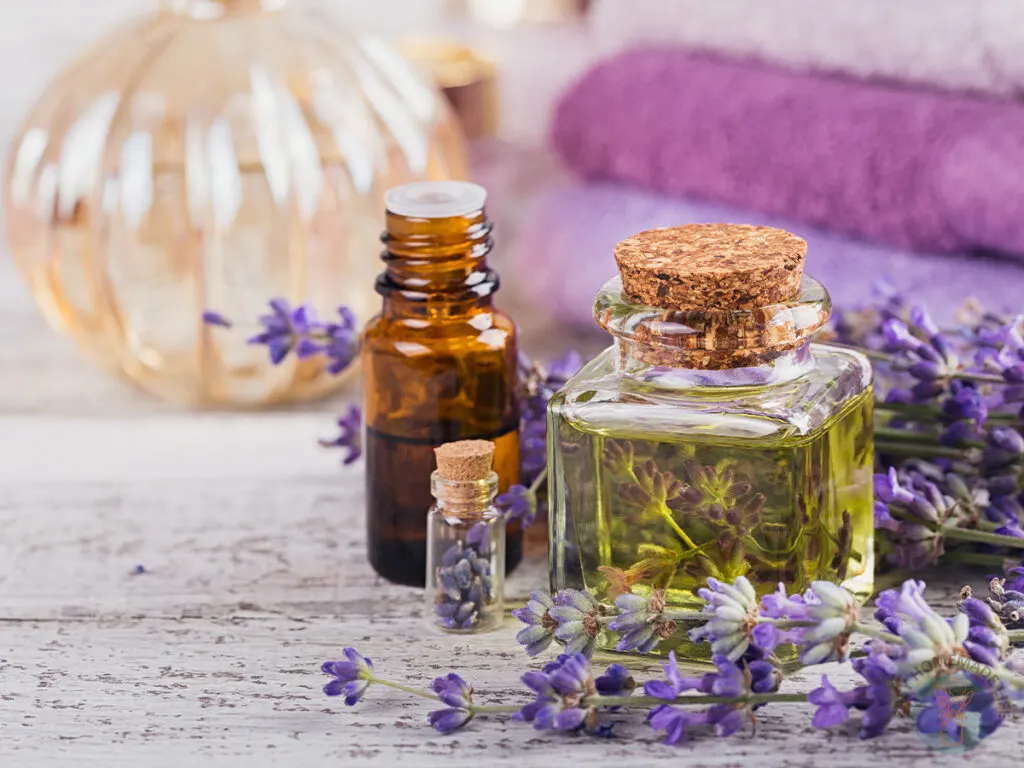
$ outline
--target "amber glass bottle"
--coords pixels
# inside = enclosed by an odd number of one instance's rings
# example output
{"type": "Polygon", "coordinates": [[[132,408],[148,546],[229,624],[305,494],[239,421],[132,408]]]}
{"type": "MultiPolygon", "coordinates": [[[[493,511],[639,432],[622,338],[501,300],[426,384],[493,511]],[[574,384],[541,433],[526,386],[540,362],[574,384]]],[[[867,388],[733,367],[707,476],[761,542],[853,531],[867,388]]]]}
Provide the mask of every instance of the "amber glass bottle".
{"type": "MultiPolygon", "coordinates": [[[[434,466],[434,448],[446,442],[482,438],[495,442],[494,466],[501,492],[518,480],[517,338],[513,321],[493,306],[493,296],[499,285],[497,274],[487,266],[486,257],[492,248],[491,225],[484,212],[485,190],[465,182],[421,182],[397,187],[386,193],[386,230],[383,236],[385,270],[377,280],[376,289],[383,297],[382,312],[366,326],[362,347],[366,432],[368,543],[369,562],[379,574],[393,582],[423,587],[425,581],[427,512],[432,503],[430,479],[434,466]]],[[[509,571],[521,559],[522,541],[517,523],[508,530],[506,558],[509,571]]]]}

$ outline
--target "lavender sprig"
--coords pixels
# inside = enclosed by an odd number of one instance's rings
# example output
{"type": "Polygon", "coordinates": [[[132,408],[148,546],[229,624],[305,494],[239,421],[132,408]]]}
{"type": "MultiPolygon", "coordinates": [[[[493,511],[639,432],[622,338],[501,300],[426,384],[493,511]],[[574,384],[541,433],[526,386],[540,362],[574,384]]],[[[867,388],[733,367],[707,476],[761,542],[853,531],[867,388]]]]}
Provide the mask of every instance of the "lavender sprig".
{"type": "MultiPolygon", "coordinates": [[[[336,376],[352,363],[358,349],[358,324],[354,314],[347,306],[338,307],[338,319],[332,322],[323,322],[318,319],[315,309],[307,304],[292,308],[285,299],[276,298],[269,301],[270,312],[259,317],[260,332],[248,339],[247,344],[266,346],[272,365],[281,365],[292,353],[299,361],[322,355],[328,360],[327,372],[336,376]]],[[[203,323],[214,327],[232,328],[235,323],[216,311],[207,311],[202,314],[203,323]]]]}
{"type": "MultiPolygon", "coordinates": [[[[621,664],[596,677],[584,653],[564,653],[540,670],[527,671],[521,679],[531,699],[522,704],[477,705],[473,700],[473,688],[455,673],[435,679],[429,692],[377,677],[367,659],[346,648],[347,661],[324,664],[324,671],[336,676],[325,692],[351,694],[353,705],[374,682],[438,701],[445,707],[431,712],[427,721],[443,734],[452,732],[485,713],[509,715],[538,729],[608,735],[624,711],[645,708],[647,722],[670,744],[680,743],[703,731],[726,737],[740,730],[758,708],[776,703],[806,703],[816,707],[812,724],[823,729],[845,722],[853,712],[861,712],[859,736],[869,739],[883,734],[892,721],[909,713],[911,705],[920,705],[916,726],[924,733],[934,733],[935,708],[972,695],[979,702],[973,711],[981,717],[980,738],[988,736],[1002,723],[1010,696],[1024,685],[1008,654],[1013,644],[1024,644],[1024,631],[1005,629],[997,612],[965,591],[958,615],[947,621],[925,602],[923,583],[911,580],[878,596],[877,615],[885,629],[862,623],[854,596],[832,583],[819,582],[802,595],[789,595],[782,589],[755,602],[743,584],[711,584],[710,622],[719,617],[718,632],[748,633],[761,624],[770,624],[801,649],[805,666],[846,657],[852,635],[867,637],[866,653],[851,662],[863,682],[848,690],[840,690],[824,675],[820,686],[807,693],[781,693],[782,671],[771,654],[746,652],[734,660],[718,653],[713,659],[714,671],[685,676],[672,652],[663,664],[664,679],[647,680],[640,696],[633,675],[621,664]],[[824,644],[831,649],[829,653],[814,652],[824,644]]],[[[549,621],[558,627],[602,617],[600,604],[576,591],[551,598],[538,592],[521,618],[528,618],[528,629],[544,628],[552,611],[561,615],[549,621]]],[[[994,593],[1016,600],[1001,580],[991,584],[994,593]]]]}

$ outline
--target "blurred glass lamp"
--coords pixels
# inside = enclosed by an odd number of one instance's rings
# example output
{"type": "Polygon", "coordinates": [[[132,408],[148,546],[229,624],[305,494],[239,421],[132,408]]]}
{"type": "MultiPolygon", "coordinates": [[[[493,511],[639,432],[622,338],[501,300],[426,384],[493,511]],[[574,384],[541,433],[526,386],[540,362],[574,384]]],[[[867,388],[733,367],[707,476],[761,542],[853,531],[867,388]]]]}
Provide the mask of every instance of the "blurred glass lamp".
{"type": "Polygon", "coordinates": [[[375,310],[383,192],[390,186],[417,178],[465,178],[466,162],[462,132],[436,88],[400,56],[374,37],[339,28],[333,19],[296,0],[164,0],[158,13],[121,27],[72,64],[42,95],[10,149],[6,186],[8,234],[14,257],[50,324],[68,333],[89,355],[161,397],[181,402],[250,405],[320,396],[340,384],[313,360],[272,367],[263,348],[245,345],[246,334],[202,326],[200,313],[211,308],[239,321],[256,319],[272,296],[310,302],[326,311],[346,303],[363,320],[375,310]]]}
{"type": "Polygon", "coordinates": [[[468,16],[476,20],[498,28],[506,28],[525,23],[548,23],[581,20],[589,10],[590,0],[448,0],[449,10],[458,15],[468,16]]]}

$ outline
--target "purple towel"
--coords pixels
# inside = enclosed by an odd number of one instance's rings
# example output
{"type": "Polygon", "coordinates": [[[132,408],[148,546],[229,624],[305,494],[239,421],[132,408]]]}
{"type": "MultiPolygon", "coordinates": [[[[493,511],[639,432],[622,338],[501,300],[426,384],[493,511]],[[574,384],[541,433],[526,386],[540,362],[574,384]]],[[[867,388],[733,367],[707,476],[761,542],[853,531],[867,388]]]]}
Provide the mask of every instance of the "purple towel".
{"type": "Polygon", "coordinates": [[[673,195],[712,200],[915,251],[958,252],[985,250],[1024,255],[1024,106],[962,95],[900,88],[835,77],[805,75],[761,65],[731,61],[672,47],[629,51],[594,67],[562,97],[554,118],[553,141],[570,166],[586,178],[622,181],[673,195]]]}
{"type": "Polygon", "coordinates": [[[990,310],[1020,312],[1024,309],[1020,288],[1024,270],[1016,261],[921,254],[856,241],[763,215],[746,213],[718,205],[675,200],[610,184],[552,186],[536,196],[519,232],[507,268],[515,268],[517,283],[530,289],[522,294],[540,310],[577,327],[593,327],[591,307],[598,289],[617,272],[612,251],[618,241],[645,229],[694,222],[723,222],[773,225],[791,230],[808,240],[807,273],[821,280],[829,290],[836,306],[850,307],[869,300],[876,282],[883,277],[912,299],[925,302],[941,322],[948,322],[966,298],[979,297],[990,310]]]}

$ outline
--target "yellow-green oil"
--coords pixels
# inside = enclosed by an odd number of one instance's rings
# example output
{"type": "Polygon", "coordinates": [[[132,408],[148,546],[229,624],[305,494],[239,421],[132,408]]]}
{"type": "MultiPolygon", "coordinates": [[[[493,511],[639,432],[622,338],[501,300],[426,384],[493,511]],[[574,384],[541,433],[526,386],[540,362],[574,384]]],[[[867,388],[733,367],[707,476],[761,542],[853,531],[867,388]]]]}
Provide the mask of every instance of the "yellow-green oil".
{"type": "MultiPolygon", "coordinates": [[[[872,442],[872,388],[866,388],[810,433],[730,440],[714,434],[645,435],[643,429],[609,431],[597,425],[554,416],[552,454],[556,488],[561,488],[552,522],[552,540],[564,562],[552,571],[556,587],[584,588],[609,607],[624,590],[642,594],[664,589],[667,611],[697,611],[704,604],[696,593],[710,577],[730,581],[743,574],[761,596],[783,584],[788,592],[802,591],[819,579],[840,583],[863,600],[871,594],[873,581],[872,442]]],[[[676,633],[658,646],[656,654],[675,650],[681,659],[703,660],[709,657],[708,646],[689,643],[684,621],[676,633]]],[[[617,637],[604,631],[598,639],[600,646],[613,649],[617,637]]]]}

